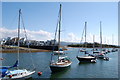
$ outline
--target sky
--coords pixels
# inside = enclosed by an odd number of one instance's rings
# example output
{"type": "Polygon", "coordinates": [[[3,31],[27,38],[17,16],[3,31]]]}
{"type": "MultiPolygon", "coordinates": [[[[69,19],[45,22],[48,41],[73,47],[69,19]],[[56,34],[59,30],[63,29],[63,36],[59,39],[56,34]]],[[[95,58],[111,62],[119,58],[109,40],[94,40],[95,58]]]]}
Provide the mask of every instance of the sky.
{"type": "MultiPolygon", "coordinates": [[[[54,35],[58,17],[59,8],[60,3],[62,4],[62,16],[61,37],[61,41],[70,42],[80,42],[83,30],[85,23],[86,20],[87,22],[87,41],[89,42],[93,42],[93,35],[95,35],[95,42],[100,42],[99,34],[100,32],[100,28],[99,30],[100,25],[100,21],[102,21],[102,29],[103,43],[116,44],[118,43],[118,4],[117,2],[3,2],[2,5],[2,27],[0,28],[0,32],[2,35],[2,37],[0,38],[11,36],[9,37],[13,37],[17,36],[18,15],[18,10],[21,9],[22,9],[22,11],[25,27],[27,31],[28,38],[34,40],[50,40],[54,38],[54,35]],[[113,39],[112,41],[112,37],[113,35],[113,39]]],[[[22,30],[21,32],[21,37],[25,36],[24,35],[24,33],[22,30]]],[[[21,29],[23,29],[22,26],[21,29]]]]}
{"type": "Polygon", "coordinates": [[[23,0],[25,1],[21,0],[2,0],[2,2],[119,2],[119,0],[23,0]]]}

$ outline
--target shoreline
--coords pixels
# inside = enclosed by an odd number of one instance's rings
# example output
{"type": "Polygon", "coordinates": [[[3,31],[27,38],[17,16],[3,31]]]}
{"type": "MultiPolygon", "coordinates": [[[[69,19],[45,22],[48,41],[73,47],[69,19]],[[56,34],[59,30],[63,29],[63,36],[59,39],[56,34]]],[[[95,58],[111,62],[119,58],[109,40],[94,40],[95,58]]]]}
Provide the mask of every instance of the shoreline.
{"type": "MultiPolygon", "coordinates": [[[[27,53],[40,52],[52,52],[52,50],[39,49],[27,48],[23,47],[19,47],[19,53],[27,53]]],[[[0,46],[1,47],[0,49],[0,53],[18,53],[18,47],[14,46],[4,46],[0,46]],[[2,47],[4,48],[3,50],[2,47]]],[[[70,50],[66,48],[84,48],[82,47],[70,47],[66,46],[68,47],[63,47],[62,46],[63,50],[70,50]]],[[[108,48],[113,48],[114,47],[110,47],[108,48]]],[[[100,47],[95,47],[98,48],[100,47]]],[[[105,47],[107,48],[109,47],[105,47]]]]}
{"type": "MultiPolygon", "coordinates": [[[[66,47],[69,48],[86,48],[84,47],[66,47]]],[[[115,48],[113,47],[102,47],[105,48],[115,48]]],[[[94,48],[92,47],[86,47],[89,48],[94,48]]],[[[99,47],[94,47],[97,48],[101,48],[99,47]]],[[[117,48],[118,48],[118,47],[117,46],[117,48]]]]}
{"type": "MultiPolygon", "coordinates": [[[[19,53],[27,53],[40,52],[52,52],[49,50],[44,50],[38,49],[40,50],[36,49],[32,49],[28,50],[20,50],[19,49],[19,53]]],[[[18,50],[1,50],[0,53],[17,53],[18,51],[18,50]]]]}
{"type": "MultiPolygon", "coordinates": [[[[52,52],[52,50],[38,49],[29,48],[23,47],[19,47],[19,53],[27,53],[40,52],[52,52]]],[[[0,53],[18,53],[18,47],[16,46],[0,46],[0,53]]],[[[62,46],[63,50],[67,50],[64,46],[63,48],[62,46]]]]}
{"type": "MultiPolygon", "coordinates": [[[[51,50],[47,50],[39,49],[27,48],[23,47],[19,47],[19,52],[22,53],[27,53],[40,52],[51,52],[51,50]]],[[[1,46],[0,53],[17,53],[18,51],[18,47],[14,46],[3,46],[4,48],[3,50],[1,46]]]]}

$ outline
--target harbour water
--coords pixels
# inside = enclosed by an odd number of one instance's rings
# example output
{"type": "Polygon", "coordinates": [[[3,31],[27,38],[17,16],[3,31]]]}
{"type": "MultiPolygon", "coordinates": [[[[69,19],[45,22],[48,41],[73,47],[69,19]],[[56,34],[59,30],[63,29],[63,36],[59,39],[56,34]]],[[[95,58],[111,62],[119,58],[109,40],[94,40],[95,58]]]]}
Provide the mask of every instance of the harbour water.
{"type": "MultiPolygon", "coordinates": [[[[110,58],[109,61],[108,61],[97,59],[97,62],[95,63],[79,63],[79,62],[76,57],[78,53],[79,48],[68,48],[68,50],[64,52],[68,53],[65,55],[69,57],[70,57],[70,58],[72,62],[71,67],[70,67],[64,71],[56,73],[51,73],[51,71],[49,67],[49,65],[51,57],[52,52],[44,52],[28,53],[20,53],[20,66],[19,64],[20,68],[22,68],[33,69],[34,67],[32,66],[35,66],[36,70],[36,73],[31,76],[33,78],[118,78],[118,52],[112,52],[107,54],[108,57],[110,58]],[[41,71],[44,73],[40,76],[38,76],[37,73],[39,72],[41,71]],[[33,59],[33,64],[32,62],[33,59]]],[[[4,58],[3,63],[2,61],[3,66],[10,66],[14,64],[17,58],[17,54],[13,53],[3,53],[2,56],[4,58]]],[[[81,55],[83,55],[83,53],[78,54],[81,55]]],[[[89,48],[88,50],[93,50],[89,48]]]]}

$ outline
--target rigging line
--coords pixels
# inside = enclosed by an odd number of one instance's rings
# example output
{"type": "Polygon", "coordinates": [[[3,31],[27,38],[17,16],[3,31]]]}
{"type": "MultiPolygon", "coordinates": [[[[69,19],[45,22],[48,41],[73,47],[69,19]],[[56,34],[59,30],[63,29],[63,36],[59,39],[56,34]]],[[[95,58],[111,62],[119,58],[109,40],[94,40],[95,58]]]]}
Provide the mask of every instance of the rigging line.
{"type": "MultiPolygon", "coordinates": [[[[82,42],[85,31],[85,27],[84,25],[82,36],[80,43],[82,42]]],[[[83,49],[83,45],[82,43],[82,47],[83,49]]]]}
{"type": "MultiPolygon", "coordinates": [[[[59,20],[60,15],[59,17],[59,15],[60,11],[59,9],[58,16],[56,27],[54,40],[54,45],[55,43],[56,37],[58,28],[59,20]]],[[[53,50],[54,52],[54,48],[53,46],[53,50]]]]}
{"type": "Polygon", "coordinates": [[[18,16],[18,14],[16,14],[13,19],[10,23],[10,27],[13,26],[13,22],[15,22],[18,16]]]}
{"type": "MultiPolygon", "coordinates": [[[[60,25],[60,18],[61,18],[60,12],[61,13],[61,6],[60,6],[60,9],[58,13],[58,20],[57,20],[56,31],[55,31],[55,39],[54,39],[54,44],[55,44],[56,36],[57,35],[58,26],[60,27],[61,25],[60,25]]],[[[61,44],[59,42],[60,42],[60,30],[59,30],[59,35],[58,36],[59,36],[59,39],[58,39],[58,49],[59,49],[60,46],[59,45],[61,44]]],[[[54,48],[55,46],[53,47],[53,51],[54,51],[54,48]]],[[[58,59],[59,59],[59,55],[58,55],[58,59]]],[[[52,59],[52,56],[51,56],[51,59],[52,59]]],[[[60,29],[60,28],[59,28],[60,29]]],[[[58,50],[59,51],[59,50],[58,50]]],[[[52,55],[52,54],[51,55],[52,55]]]]}
{"type": "MultiPolygon", "coordinates": [[[[29,46],[29,42],[27,36],[27,34],[24,23],[22,13],[21,14],[22,23],[25,34],[26,40],[28,41],[28,45],[29,53],[31,53],[31,51],[29,46]]],[[[32,54],[31,54],[31,58],[32,64],[34,69],[36,69],[32,56],[32,54]]]]}
{"type": "Polygon", "coordinates": [[[54,46],[55,44],[55,43],[57,32],[59,23],[59,19],[58,18],[57,23],[55,33],[54,42],[54,46]]]}
{"type": "MultiPolygon", "coordinates": [[[[82,36],[80,42],[81,43],[82,42],[85,29],[85,26],[83,29],[82,36]]],[[[79,47],[78,53],[80,52],[80,44],[79,47]]],[[[82,46],[83,48],[83,43],[82,46]]],[[[78,54],[77,54],[77,55],[78,55],[78,54]]]]}
{"type": "MultiPolygon", "coordinates": [[[[55,34],[53,47],[53,52],[55,47],[55,42],[57,33],[59,22],[59,14],[58,17],[56,27],[55,34]]],[[[52,60],[52,55],[54,54],[51,54],[51,62],[52,60]]]]}
{"type": "Polygon", "coordinates": [[[27,34],[24,24],[22,13],[21,12],[21,16],[23,27],[25,33],[25,37],[28,41],[27,37],[27,34]]]}

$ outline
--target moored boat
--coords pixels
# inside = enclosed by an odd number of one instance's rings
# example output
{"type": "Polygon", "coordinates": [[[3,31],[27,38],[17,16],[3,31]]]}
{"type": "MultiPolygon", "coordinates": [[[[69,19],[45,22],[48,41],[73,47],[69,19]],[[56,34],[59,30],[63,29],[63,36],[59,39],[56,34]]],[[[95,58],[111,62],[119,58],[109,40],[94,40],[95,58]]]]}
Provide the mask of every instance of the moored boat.
{"type": "Polygon", "coordinates": [[[16,70],[8,70],[6,73],[7,75],[1,79],[6,79],[4,80],[9,79],[21,79],[29,76],[33,74],[34,73],[36,72],[34,70],[32,71],[29,70],[29,71],[26,69],[20,69],[16,70]]]}
{"type": "Polygon", "coordinates": [[[81,62],[96,62],[96,58],[91,56],[83,56],[85,57],[81,56],[77,56],[76,58],[81,62]]]}
{"type": "Polygon", "coordinates": [[[63,70],[70,66],[72,62],[70,61],[71,60],[66,57],[59,57],[59,60],[55,62],[51,62],[50,67],[51,71],[54,72],[62,71],[63,70]]]}
{"type": "Polygon", "coordinates": [[[102,50],[102,31],[101,20],[100,22],[100,45],[101,43],[100,47],[100,51],[96,57],[100,59],[104,59],[105,60],[110,59],[107,57],[106,59],[106,49],[102,50]]]}
{"type": "Polygon", "coordinates": [[[34,72],[35,74],[35,70],[33,69],[34,70],[20,69],[19,66],[19,50],[20,44],[19,46],[20,42],[20,39],[19,41],[20,37],[20,26],[21,22],[20,24],[21,21],[20,21],[22,13],[21,14],[21,9],[19,10],[19,14],[18,27],[18,47],[17,60],[14,66],[12,67],[17,67],[12,69],[13,70],[8,70],[4,71],[3,75],[2,73],[3,77],[2,75],[1,79],[6,79],[4,80],[9,79],[19,79],[27,77],[33,74],[34,72]]]}
{"type": "MultiPolygon", "coordinates": [[[[51,56],[50,68],[52,72],[58,72],[58,71],[62,71],[67,68],[71,65],[72,61],[70,59],[68,59],[68,57],[65,57],[64,56],[62,57],[60,56],[61,52],[63,53],[63,51],[60,50],[60,33],[61,31],[60,31],[60,28],[61,28],[61,8],[62,8],[62,5],[60,4],[60,10],[59,10],[59,21],[58,22],[59,22],[59,30],[58,30],[58,48],[59,48],[59,50],[58,51],[54,51],[57,52],[58,55],[57,56],[59,57],[57,59],[56,61],[54,61],[52,59],[54,55],[51,56]]],[[[56,40],[56,33],[55,33],[55,40],[56,40]]],[[[53,53],[54,54],[54,52],[53,53]]],[[[58,27],[58,26],[57,26],[58,27]]],[[[57,28],[56,28],[57,29],[57,28]]],[[[57,30],[56,31],[57,31],[57,30]]],[[[53,49],[54,50],[54,49],[53,49]]]]}
{"type": "MultiPolygon", "coordinates": [[[[87,52],[89,51],[86,51],[87,44],[86,39],[86,32],[87,22],[85,22],[85,28],[84,26],[85,30],[84,28],[85,32],[85,47],[84,52],[85,56],[78,56],[77,54],[76,58],[81,62],[96,62],[96,57],[92,56],[89,56],[91,55],[87,52]],[[88,55],[87,56],[87,54],[88,54],[88,55]]],[[[84,31],[83,30],[83,32],[84,32],[84,31]]]]}

